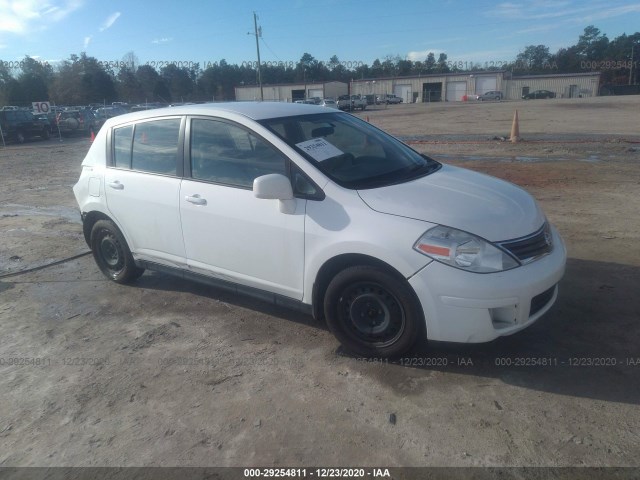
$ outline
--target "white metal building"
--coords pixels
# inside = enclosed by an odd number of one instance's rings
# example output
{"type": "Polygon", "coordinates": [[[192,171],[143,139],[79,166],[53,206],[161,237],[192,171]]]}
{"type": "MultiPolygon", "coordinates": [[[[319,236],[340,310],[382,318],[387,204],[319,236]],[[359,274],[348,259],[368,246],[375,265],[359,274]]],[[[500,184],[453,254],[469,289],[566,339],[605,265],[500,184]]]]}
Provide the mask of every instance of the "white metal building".
{"type": "Polygon", "coordinates": [[[506,87],[504,94],[506,99],[520,99],[523,95],[536,90],[547,90],[556,93],[556,98],[572,98],[598,96],[600,77],[600,72],[590,72],[588,73],[556,74],[546,75],[537,75],[514,77],[506,82],[506,87]]]}
{"type": "MultiPolygon", "coordinates": [[[[348,94],[349,87],[347,83],[335,81],[329,82],[320,82],[293,84],[263,84],[263,95],[265,101],[274,101],[289,102],[317,97],[322,98],[337,98],[338,96],[348,94]]],[[[260,100],[260,87],[256,85],[249,86],[235,86],[235,95],[236,101],[247,101],[260,100]]]]}
{"type": "Polygon", "coordinates": [[[504,71],[495,71],[493,72],[473,72],[423,75],[415,76],[354,80],[351,85],[353,94],[370,95],[394,94],[402,98],[404,103],[444,101],[462,101],[465,95],[481,94],[493,90],[504,90],[504,71]]]}
{"type": "Polygon", "coordinates": [[[548,90],[556,93],[556,98],[566,98],[590,96],[597,96],[600,76],[600,72],[586,73],[538,75],[512,77],[510,72],[502,71],[482,72],[470,72],[370,79],[353,80],[351,84],[352,94],[371,95],[394,94],[402,98],[404,103],[447,101],[463,101],[465,96],[480,95],[489,91],[501,91],[504,99],[511,100],[519,99],[527,92],[537,90],[548,90]]]}

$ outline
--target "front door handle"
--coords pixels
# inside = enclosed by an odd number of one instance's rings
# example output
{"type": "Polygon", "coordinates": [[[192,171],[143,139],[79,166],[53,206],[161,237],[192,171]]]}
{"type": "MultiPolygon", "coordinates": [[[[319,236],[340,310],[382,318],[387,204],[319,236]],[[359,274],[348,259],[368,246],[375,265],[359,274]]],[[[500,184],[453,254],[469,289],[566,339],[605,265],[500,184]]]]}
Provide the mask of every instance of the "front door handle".
{"type": "Polygon", "coordinates": [[[200,197],[200,195],[196,194],[192,196],[185,196],[186,201],[196,205],[206,205],[207,203],[206,199],[200,197]]]}
{"type": "Polygon", "coordinates": [[[120,182],[116,180],[116,181],[108,183],[108,187],[109,186],[114,189],[118,190],[122,190],[124,189],[124,185],[120,183],[120,182]]]}

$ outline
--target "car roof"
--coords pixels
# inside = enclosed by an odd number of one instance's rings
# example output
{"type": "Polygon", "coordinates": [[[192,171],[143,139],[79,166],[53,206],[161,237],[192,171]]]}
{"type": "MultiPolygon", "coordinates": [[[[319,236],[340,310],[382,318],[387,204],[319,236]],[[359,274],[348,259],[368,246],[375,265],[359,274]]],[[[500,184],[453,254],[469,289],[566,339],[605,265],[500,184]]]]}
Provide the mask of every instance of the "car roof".
{"type": "Polygon", "coordinates": [[[326,113],[326,109],[320,106],[307,104],[276,102],[230,102],[226,103],[213,103],[160,108],[136,112],[118,116],[117,123],[141,120],[166,115],[215,115],[223,112],[228,113],[236,113],[245,116],[254,120],[259,120],[300,115],[319,113],[326,113]]]}

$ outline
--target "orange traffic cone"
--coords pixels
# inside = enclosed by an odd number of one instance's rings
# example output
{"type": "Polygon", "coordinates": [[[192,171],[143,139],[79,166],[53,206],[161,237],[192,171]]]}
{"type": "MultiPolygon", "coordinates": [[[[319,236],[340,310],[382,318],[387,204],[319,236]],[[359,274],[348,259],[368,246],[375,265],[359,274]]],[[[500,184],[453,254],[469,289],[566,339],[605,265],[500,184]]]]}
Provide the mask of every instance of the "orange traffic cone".
{"type": "Polygon", "coordinates": [[[513,143],[517,143],[520,139],[519,127],[518,112],[516,109],[514,114],[511,131],[510,140],[513,143]]]}
{"type": "Polygon", "coordinates": [[[92,144],[94,142],[95,138],[95,134],[92,128],[91,132],[90,143],[92,144]]]}

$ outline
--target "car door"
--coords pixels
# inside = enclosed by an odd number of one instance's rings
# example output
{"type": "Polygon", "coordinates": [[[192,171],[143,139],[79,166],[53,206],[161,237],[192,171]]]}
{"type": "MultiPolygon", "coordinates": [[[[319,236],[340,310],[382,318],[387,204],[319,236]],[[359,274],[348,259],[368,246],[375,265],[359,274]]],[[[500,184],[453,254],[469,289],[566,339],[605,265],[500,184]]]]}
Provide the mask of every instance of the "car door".
{"type": "Polygon", "coordinates": [[[180,194],[180,209],[187,260],[190,269],[247,286],[258,288],[297,299],[302,299],[304,260],[304,224],[306,200],[297,198],[294,213],[281,213],[278,200],[257,199],[252,192],[253,180],[259,176],[276,173],[288,176],[289,161],[282,153],[265,140],[241,125],[223,119],[209,118],[189,118],[186,136],[188,140],[187,159],[180,194]]]}
{"type": "Polygon", "coordinates": [[[114,219],[125,235],[135,257],[165,265],[186,267],[186,260],[179,211],[179,195],[183,163],[181,123],[185,120],[181,117],[166,117],[113,128],[111,134],[112,155],[104,176],[107,205],[114,219]]]}

